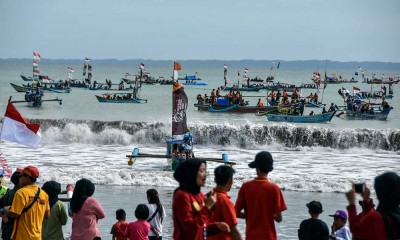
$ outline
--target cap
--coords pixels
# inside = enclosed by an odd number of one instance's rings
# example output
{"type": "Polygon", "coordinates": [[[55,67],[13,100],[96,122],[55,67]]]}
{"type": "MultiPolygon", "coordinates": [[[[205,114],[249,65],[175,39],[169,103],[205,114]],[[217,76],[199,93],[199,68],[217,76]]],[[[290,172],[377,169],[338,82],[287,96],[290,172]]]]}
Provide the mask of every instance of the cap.
{"type": "Polygon", "coordinates": [[[334,215],[328,215],[332,217],[337,217],[342,219],[343,220],[347,221],[348,216],[347,215],[346,211],[342,210],[337,210],[334,215]]]}
{"type": "Polygon", "coordinates": [[[309,211],[313,212],[314,213],[319,214],[323,212],[323,208],[321,203],[318,201],[312,201],[306,204],[307,208],[308,206],[309,211]]]}
{"type": "MultiPolygon", "coordinates": [[[[22,169],[22,173],[26,174],[30,177],[35,179],[39,177],[39,172],[37,168],[33,166],[30,165],[22,169]]],[[[19,168],[17,168],[17,171],[21,172],[21,169],[19,168]]]]}
{"type": "Polygon", "coordinates": [[[267,173],[271,172],[273,169],[273,159],[271,154],[267,151],[260,151],[255,157],[254,161],[253,161],[247,165],[251,168],[259,168],[262,172],[267,173]]]}

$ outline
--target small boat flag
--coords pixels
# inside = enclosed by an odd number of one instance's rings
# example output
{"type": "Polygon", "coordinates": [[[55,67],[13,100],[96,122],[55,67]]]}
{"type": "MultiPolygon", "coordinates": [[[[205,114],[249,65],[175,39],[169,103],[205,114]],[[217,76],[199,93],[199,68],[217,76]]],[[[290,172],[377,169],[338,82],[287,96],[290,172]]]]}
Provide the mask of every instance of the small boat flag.
{"type": "Polygon", "coordinates": [[[361,90],[361,89],[353,86],[353,94],[356,94],[360,92],[361,90]]]}
{"type": "Polygon", "coordinates": [[[33,58],[39,60],[41,59],[41,57],[39,53],[35,52],[33,52],[33,58]]]}
{"type": "Polygon", "coordinates": [[[32,124],[27,121],[16,109],[11,102],[11,97],[10,97],[5,114],[3,121],[2,129],[1,131],[0,138],[6,140],[21,144],[33,148],[37,148],[41,140],[41,137],[39,132],[40,124],[32,124]]]}

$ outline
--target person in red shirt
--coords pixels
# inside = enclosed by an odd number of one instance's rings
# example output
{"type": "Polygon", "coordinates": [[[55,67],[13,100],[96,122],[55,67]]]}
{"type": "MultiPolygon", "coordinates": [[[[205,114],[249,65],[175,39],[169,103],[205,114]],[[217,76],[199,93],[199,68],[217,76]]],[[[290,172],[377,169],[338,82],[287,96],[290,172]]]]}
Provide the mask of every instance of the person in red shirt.
{"type": "Polygon", "coordinates": [[[260,151],[255,157],[254,161],[247,165],[251,168],[255,168],[257,173],[257,177],[251,181],[243,183],[242,187],[240,188],[235,206],[237,217],[246,219],[246,239],[250,239],[254,240],[263,239],[273,240],[277,239],[277,235],[274,221],[279,222],[283,221],[281,212],[287,209],[282,193],[278,186],[268,180],[268,173],[273,170],[273,159],[271,154],[266,151],[260,151]]]}
{"type": "Polygon", "coordinates": [[[243,240],[236,226],[238,223],[235,210],[234,205],[227,193],[229,192],[233,183],[233,175],[235,171],[231,166],[221,165],[214,169],[215,183],[218,185],[213,189],[217,196],[217,201],[215,205],[215,211],[213,212],[209,221],[212,222],[225,222],[229,225],[231,232],[222,232],[218,234],[210,236],[206,239],[211,240],[243,240]]]}
{"type": "Polygon", "coordinates": [[[206,196],[200,192],[202,186],[204,186],[206,181],[206,162],[203,160],[192,158],[181,163],[175,171],[173,176],[179,183],[179,187],[175,190],[173,195],[172,212],[173,224],[174,228],[173,237],[174,240],[202,240],[211,235],[222,231],[229,232],[230,230],[228,225],[223,222],[215,222],[207,225],[216,201],[216,194],[214,191],[210,191],[206,196]]]}
{"type": "Polygon", "coordinates": [[[122,209],[118,209],[116,212],[116,218],[118,221],[114,224],[113,225],[110,234],[112,234],[112,240],[127,240],[126,236],[125,238],[125,234],[128,224],[128,222],[126,222],[126,212],[122,209]]]}
{"type": "Polygon", "coordinates": [[[385,172],[375,178],[374,188],[379,202],[378,206],[376,210],[373,209],[374,206],[369,196],[369,189],[365,186],[365,190],[361,193],[363,197],[362,208],[363,206],[363,212],[357,216],[357,211],[355,203],[356,201],[356,194],[354,188],[345,194],[349,203],[347,207],[349,215],[350,230],[352,233],[354,238],[366,240],[373,239],[400,239],[400,177],[397,173],[391,172],[385,172]]]}

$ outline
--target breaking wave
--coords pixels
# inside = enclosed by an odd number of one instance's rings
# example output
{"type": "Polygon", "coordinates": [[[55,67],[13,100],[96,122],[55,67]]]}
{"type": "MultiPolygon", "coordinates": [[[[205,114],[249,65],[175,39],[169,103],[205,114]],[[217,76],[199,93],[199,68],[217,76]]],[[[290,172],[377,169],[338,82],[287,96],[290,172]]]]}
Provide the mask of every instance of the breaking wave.
{"type": "MultiPolygon", "coordinates": [[[[365,148],[370,149],[393,151],[400,151],[400,130],[396,129],[339,129],[315,127],[309,126],[305,127],[286,124],[280,125],[272,125],[268,126],[255,124],[236,125],[230,124],[214,124],[199,123],[189,125],[197,143],[201,145],[213,145],[237,147],[248,149],[274,144],[279,144],[286,148],[311,147],[323,147],[335,149],[365,148]]],[[[83,143],[101,145],[129,145],[133,143],[145,145],[163,145],[165,138],[170,137],[171,133],[171,125],[163,122],[148,123],[144,122],[112,121],[73,120],[65,119],[60,120],[40,119],[32,119],[31,123],[41,123],[42,144],[51,144],[54,142],[66,144],[74,143],[83,143]]]]}

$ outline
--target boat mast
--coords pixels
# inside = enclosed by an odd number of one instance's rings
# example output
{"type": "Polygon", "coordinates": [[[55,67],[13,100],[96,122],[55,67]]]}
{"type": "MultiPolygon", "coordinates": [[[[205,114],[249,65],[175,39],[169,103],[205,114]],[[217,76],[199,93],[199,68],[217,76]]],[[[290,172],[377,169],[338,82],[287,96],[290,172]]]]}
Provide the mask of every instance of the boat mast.
{"type": "Polygon", "coordinates": [[[327,57],[326,59],[325,66],[325,70],[324,83],[322,96],[321,101],[321,103],[323,103],[324,93],[324,91],[327,85],[327,57]]]}

